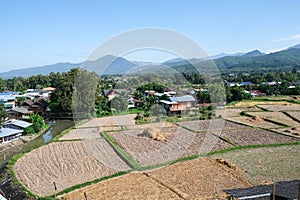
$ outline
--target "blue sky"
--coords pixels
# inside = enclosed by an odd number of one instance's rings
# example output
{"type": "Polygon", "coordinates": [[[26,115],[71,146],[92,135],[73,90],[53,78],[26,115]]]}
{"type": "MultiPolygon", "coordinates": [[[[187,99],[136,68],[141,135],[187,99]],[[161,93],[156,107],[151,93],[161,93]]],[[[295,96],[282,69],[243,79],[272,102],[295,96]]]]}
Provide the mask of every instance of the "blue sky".
{"type": "MultiPolygon", "coordinates": [[[[169,29],[177,31],[191,38],[204,48],[210,56],[224,52],[229,53],[244,52],[256,49],[266,52],[276,51],[292,45],[300,43],[300,0],[277,1],[265,0],[209,0],[205,1],[197,0],[178,1],[174,0],[128,1],[106,1],[88,0],[84,1],[68,0],[53,0],[49,1],[33,0],[2,0],[0,4],[0,71],[6,71],[13,69],[31,67],[61,62],[79,62],[85,60],[94,49],[107,39],[122,32],[143,27],[156,27],[169,29]]],[[[128,58],[139,60],[152,60],[156,62],[168,59],[173,56],[166,54],[152,55],[148,53],[144,54],[140,53],[129,55],[128,58]]]]}

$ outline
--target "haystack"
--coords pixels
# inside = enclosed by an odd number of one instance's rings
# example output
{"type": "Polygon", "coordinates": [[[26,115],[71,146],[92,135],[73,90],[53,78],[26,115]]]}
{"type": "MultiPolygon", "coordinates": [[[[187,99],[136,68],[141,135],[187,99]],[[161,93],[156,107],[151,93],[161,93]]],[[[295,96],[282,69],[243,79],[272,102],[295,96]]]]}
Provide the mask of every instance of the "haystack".
{"type": "Polygon", "coordinates": [[[218,158],[220,159],[216,159],[217,162],[230,168],[234,170],[237,170],[239,168],[237,166],[232,163],[228,161],[223,158],[218,158]]]}
{"type": "Polygon", "coordinates": [[[167,141],[163,135],[163,134],[160,130],[160,129],[153,127],[148,127],[150,128],[146,128],[143,132],[144,133],[137,135],[139,136],[151,138],[155,140],[165,142],[167,141]]]}
{"type": "Polygon", "coordinates": [[[283,132],[292,133],[292,130],[287,129],[283,132]]]}
{"type": "Polygon", "coordinates": [[[300,133],[296,132],[294,132],[291,134],[298,136],[300,136],[300,133]]]}
{"type": "Polygon", "coordinates": [[[253,116],[255,117],[251,118],[257,122],[262,122],[264,120],[258,116],[253,116]]]}

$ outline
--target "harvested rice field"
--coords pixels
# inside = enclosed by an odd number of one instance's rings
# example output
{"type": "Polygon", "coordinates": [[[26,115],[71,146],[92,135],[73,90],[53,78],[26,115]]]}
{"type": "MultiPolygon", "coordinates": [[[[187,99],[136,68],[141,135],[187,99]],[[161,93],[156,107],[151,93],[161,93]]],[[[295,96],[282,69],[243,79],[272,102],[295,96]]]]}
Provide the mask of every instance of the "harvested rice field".
{"type": "Polygon", "coordinates": [[[158,164],[178,159],[179,158],[194,155],[201,153],[207,153],[214,150],[219,150],[231,147],[233,146],[223,141],[211,134],[200,133],[196,133],[185,129],[180,127],[164,128],[161,131],[168,142],[162,142],[154,140],[150,138],[138,136],[138,135],[142,134],[143,130],[131,130],[119,132],[112,132],[108,133],[118,144],[122,148],[134,159],[142,166],[146,166],[158,164]]]}
{"type": "Polygon", "coordinates": [[[294,127],[290,128],[285,128],[271,129],[274,131],[278,132],[282,134],[291,136],[295,137],[299,137],[300,139],[300,128],[294,127]]]}
{"type": "Polygon", "coordinates": [[[273,105],[259,105],[259,107],[272,111],[277,111],[275,112],[282,111],[293,111],[297,110],[300,111],[300,104],[296,104],[286,103],[287,104],[273,105]]]}
{"type": "Polygon", "coordinates": [[[246,181],[237,173],[229,169],[209,158],[202,158],[175,164],[151,172],[137,173],[133,173],[98,183],[72,192],[61,197],[61,199],[70,200],[84,199],[84,191],[89,200],[104,199],[142,199],[140,200],[149,199],[149,200],[156,199],[213,199],[218,196],[222,196],[223,194],[222,190],[225,189],[250,186],[250,184],[246,181]]]}
{"type": "Polygon", "coordinates": [[[290,105],[291,103],[284,101],[258,101],[260,100],[254,101],[249,100],[251,101],[249,101],[245,100],[247,101],[242,101],[235,104],[231,106],[228,106],[228,108],[234,108],[234,107],[238,108],[242,108],[253,107],[257,105],[290,105]]]}
{"type": "Polygon", "coordinates": [[[71,140],[94,139],[101,138],[101,137],[100,133],[99,128],[81,128],[79,129],[73,129],[69,132],[60,138],[60,140],[71,140]]]}
{"type": "Polygon", "coordinates": [[[113,174],[119,171],[122,171],[130,169],[124,161],[120,159],[105,140],[101,139],[95,140],[88,140],[88,142],[84,143],[80,141],[66,142],[57,142],[49,144],[34,150],[26,154],[15,163],[14,170],[16,176],[21,183],[36,195],[43,196],[51,195],[77,184],[83,183],[113,174]],[[57,187],[57,191],[54,190],[53,182],[55,182],[57,187]]]}
{"type": "Polygon", "coordinates": [[[128,114],[130,115],[125,115],[113,116],[98,118],[91,119],[91,120],[83,124],[78,126],[80,128],[94,127],[109,126],[114,126],[131,125],[135,125],[135,119],[137,115],[135,114],[128,114]]]}
{"type": "Polygon", "coordinates": [[[276,128],[283,127],[276,124],[266,121],[262,119],[258,120],[260,119],[245,116],[242,116],[238,117],[233,117],[227,118],[227,120],[243,124],[249,126],[253,127],[266,128],[276,128]]]}
{"type": "Polygon", "coordinates": [[[287,112],[289,115],[296,119],[300,120],[300,111],[291,111],[287,112]]]}
{"type": "Polygon", "coordinates": [[[217,119],[213,120],[196,120],[192,121],[178,122],[177,124],[180,126],[187,128],[196,132],[200,132],[218,130],[239,129],[248,128],[247,126],[242,125],[232,122],[221,119],[217,119]]]}
{"type": "Polygon", "coordinates": [[[241,130],[237,130],[223,131],[221,135],[223,137],[224,137],[228,139],[232,142],[239,146],[249,145],[260,144],[272,144],[285,143],[289,143],[298,141],[300,140],[296,138],[283,135],[269,131],[258,128],[250,128],[248,129],[241,130]]]}
{"type": "Polygon", "coordinates": [[[101,132],[106,131],[119,131],[123,129],[119,126],[100,126],[102,127],[94,128],[79,128],[73,129],[69,132],[60,138],[59,140],[90,140],[94,139],[101,138],[101,132]]]}
{"type": "Polygon", "coordinates": [[[212,158],[218,158],[222,157],[229,161],[238,166],[246,172],[244,176],[247,180],[249,180],[252,184],[256,185],[275,182],[280,181],[293,180],[300,179],[300,158],[299,154],[300,150],[300,145],[294,145],[292,146],[271,147],[265,148],[260,148],[240,150],[230,152],[221,154],[213,155],[212,158]]]}
{"type": "Polygon", "coordinates": [[[281,112],[247,112],[252,116],[257,116],[261,118],[271,120],[279,123],[284,124],[288,126],[296,127],[300,127],[300,123],[294,120],[283,113],[281,112]]]}

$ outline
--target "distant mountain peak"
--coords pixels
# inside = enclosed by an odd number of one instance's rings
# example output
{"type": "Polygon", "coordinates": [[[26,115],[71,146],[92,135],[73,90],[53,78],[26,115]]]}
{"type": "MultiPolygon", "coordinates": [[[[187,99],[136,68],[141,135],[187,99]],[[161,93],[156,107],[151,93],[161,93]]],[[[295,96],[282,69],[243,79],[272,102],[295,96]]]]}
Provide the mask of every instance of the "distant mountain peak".
{"type": "Polygon", "coordinates": [[[288,48],[289,49],[300,49],[300,44],[295,45],[288,48]]]}
{"type": "Polygon", "coordinates": [[[260,52],[262,51],[257,50],[253,50],[253,51],[248,52],[243,55],[243,57],[256,57],[265,55],[267,54],[260,52]]]}

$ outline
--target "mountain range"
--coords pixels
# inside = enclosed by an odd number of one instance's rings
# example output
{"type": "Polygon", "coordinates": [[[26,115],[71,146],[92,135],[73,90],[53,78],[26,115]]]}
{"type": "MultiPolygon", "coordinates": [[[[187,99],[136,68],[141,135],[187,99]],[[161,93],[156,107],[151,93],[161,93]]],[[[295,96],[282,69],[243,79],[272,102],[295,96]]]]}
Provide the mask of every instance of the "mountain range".
{"type": "MultiPolygon", "coordinates": [[[[187,59],[177,58],[166,61],[160,64],[166,65],[182,72],[191,72],[191,63],[199,63],[199,65],[205,65],[209,60],[213,60],[221,72],[242,72],[261,71],[288,70],[295,68],[300,69],[300,43],[284,50],[268,54],[263,53],[258,50],[254,50],[246,53],[226,54],[224,53],[205,58],[197,58],[187,59]]],[[[27,77],[40,74],[47,75],[52,72],[66,72],[73,68],[81,67],[98,73],[99,74],[122,74],[138,66],[152,64],[149,62],[145,62],[129,61],[124,58],[111,55],[108,55],[92,61],[86,61],[79,63],[57,63],[52,65],[48,65],[23,69],[18,69],[0,73],[0,78],[9,78],[21,76],[23,77],[27,77]],[[109,66],[106,70],[103,69],[104,66],[109,66]]]]}

